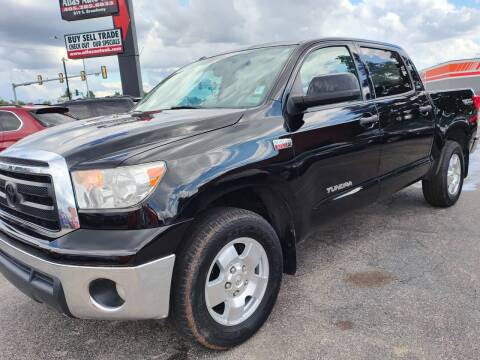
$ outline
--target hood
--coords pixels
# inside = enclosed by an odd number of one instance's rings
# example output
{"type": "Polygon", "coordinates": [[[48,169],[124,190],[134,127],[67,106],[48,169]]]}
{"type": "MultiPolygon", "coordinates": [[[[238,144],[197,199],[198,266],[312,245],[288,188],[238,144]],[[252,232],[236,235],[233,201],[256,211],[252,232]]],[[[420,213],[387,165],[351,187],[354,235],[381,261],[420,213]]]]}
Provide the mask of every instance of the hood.
{"type": "Polygon", "coordinates": [[[193,136],[232,125],[239,121],[245,111],[236,109],[184,109],[180,110],[166,110],[151,114],[135,115],[130,113],[106,116],[78,121],[50,128],[34,134],[17,143],[14,147],[28,148],[53,152],[63,156],[71,168],[81,164],[82,167],[109,166],[115,166],[132,156],[144,151],[193,136]]]}

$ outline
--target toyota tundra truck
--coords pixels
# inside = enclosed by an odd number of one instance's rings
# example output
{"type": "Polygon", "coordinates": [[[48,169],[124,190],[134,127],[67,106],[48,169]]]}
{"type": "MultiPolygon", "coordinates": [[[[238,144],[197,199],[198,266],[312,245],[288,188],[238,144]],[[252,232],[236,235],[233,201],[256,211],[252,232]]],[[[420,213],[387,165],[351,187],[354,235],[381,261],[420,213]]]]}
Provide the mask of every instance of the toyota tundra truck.
{"type": "Polygon", "coordinates": [[[88,119],[54,127],[27,137],[0,154],[0,270],[8,280],[27,295],[74,318],[120,320],[171,318],[181,333],[211,349],[227,349],[245,341],[263,325],[275,303],[283,275],[296,273],[296,244],[329,219],[392,194],[420,180],[426,201],[434,207],[448,207],[456,204],[469,168],[469,157],[475,146],[480,101],[470,89],[427,93],[410,58],[399,46],[364,40],[329,38],[303,42],[263,45],[201,59],[169,75],[130,112],[88,119]]]}

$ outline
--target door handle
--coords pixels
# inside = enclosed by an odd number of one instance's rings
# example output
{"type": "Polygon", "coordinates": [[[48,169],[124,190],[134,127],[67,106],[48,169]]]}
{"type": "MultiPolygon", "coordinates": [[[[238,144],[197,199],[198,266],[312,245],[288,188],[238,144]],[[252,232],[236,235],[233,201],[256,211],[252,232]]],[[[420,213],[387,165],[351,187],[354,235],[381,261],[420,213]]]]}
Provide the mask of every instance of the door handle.
{"type": "Polygon", "coordinates": [[[374,124],[379,122],[379,116],[377,115],[373,115],[367,114],[359,120],[360,125],[366,127],[370,128],[374,126],[374,124]]]}
{"type": "Polygon", "coordinates": [[[425,106],[421,106],[419,107],[419,111],[422,115],[426,115],[425,116],[429,114],[432,110],[433,109],[431,105],[426,105],[425,106]]]}

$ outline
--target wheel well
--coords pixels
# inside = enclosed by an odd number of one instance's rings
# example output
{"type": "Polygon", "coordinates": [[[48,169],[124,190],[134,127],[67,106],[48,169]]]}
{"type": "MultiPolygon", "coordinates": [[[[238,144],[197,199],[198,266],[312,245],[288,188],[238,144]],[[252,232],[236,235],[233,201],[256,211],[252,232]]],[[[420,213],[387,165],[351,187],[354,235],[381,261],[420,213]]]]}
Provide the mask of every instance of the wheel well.
{"type": "Polygon", "coordinates": [[[254,212],[261,216],[271,224],[280,240],[282,248],[284,263],[284,272],[288,274],[294,274],[296,270],[296,247],[295,232],[292,218],[289,212],[287,205],[264,189],[257,189],[248,187],[231,191],[219,197],[210,203],[203,209],[204,211],[215,207],[224,206],[240,208],[254,212]]]}
{"type": "Polygon", "coordinates": [[[458,126],[455,127],[451,129],[449,129],[446,135],[446,140],[450,140],[455,141],[460,144],[462,148],[464,156],[465,170],[465,178],[468,174],[469,164],[469,160],[468,135],[466,131],[462,127],[458,126]]]}
{"type": "Polygon", "coordinates": [[[266,219],[270,223],[272,222],[267,208],[258,195],[250,188],[245,188],[247,189],[236,190],[223,195],[208,205],[207,209],[220,206],[224,206],[240,208],[254,212],[266,219]]]}

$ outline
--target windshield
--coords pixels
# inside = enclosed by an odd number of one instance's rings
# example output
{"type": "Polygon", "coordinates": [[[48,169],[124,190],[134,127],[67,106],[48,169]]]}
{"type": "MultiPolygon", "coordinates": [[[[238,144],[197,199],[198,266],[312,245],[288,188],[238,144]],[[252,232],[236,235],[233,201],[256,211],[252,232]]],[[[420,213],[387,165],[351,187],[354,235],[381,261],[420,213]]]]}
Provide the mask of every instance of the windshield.
{"type": "Polygon", "coordinates": [[[263,102],[288,58],[292,48],[288,46],[278,46],[237,52],[201,60],[182,68],[157,86],[145,99],[138,104],[134,110],[144,112],[175,108],[245,108],[258,106],[263,102]]]}

